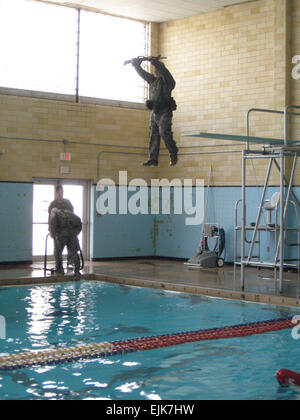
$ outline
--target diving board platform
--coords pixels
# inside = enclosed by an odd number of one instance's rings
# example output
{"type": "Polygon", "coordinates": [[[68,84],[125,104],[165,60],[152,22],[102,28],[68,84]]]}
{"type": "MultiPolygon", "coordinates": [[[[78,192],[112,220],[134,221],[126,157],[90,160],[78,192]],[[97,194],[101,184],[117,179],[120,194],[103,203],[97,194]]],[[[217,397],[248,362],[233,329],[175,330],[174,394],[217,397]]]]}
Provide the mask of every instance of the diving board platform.
{"type": "MultiPolygon", "coordinates": [[[[291,116],[300,118],[300,105],[288,105],[282,110],[251,108],[246,112],[246,132],[244,136],[240,135],[204,132],[183,133],[182,137],[189,137],[245,143],[245,147],[241,150],[242,160],[242,197],[237,202],[235,208],[235,223],[238,217],[237,206],[241,205],[240,214],[240,224],[234,223],[239,228],[234,230],[235,251],[234,260],[234,279],[236,274],[237,266],[240,266],[241,290],[245,290],[245,271],[248,266],[252,266],[274,268],[274,282],[280,294],[284,292],[284,270],[290,262],[294,262],[290,265],[297,271],[300,284],[300,201],[293,189],[297,163],[300,153],[300,140],[289,140],[291,116]],[[251,159],[268,159],[269,162],[255,224],[251,226],[252,232],[248,228],[249,224],[253,223],[253,219],[249,219],[248,207],[254,204],[247,197],[248,188],[247,177],[247,161],[251,159]],[[259,249],[253,249],[262,246],[266,247],[268,237],[261,241],[259,236],[262,232],[262,215],[266,211],[265,207],[268,188],[273,187],[271,183],[272,179],[271,174],[273,168],[279,172],[279,182],[278,189],[280,193],[280,197],[277,207],[273,210],[276,228],[274,233],[266,223],[264,235],[269,235],[273,243],[274,252],[268,255],[268,261],[263,261],[259,249]],[[250,135],[250,116],[254,113],[275,114],[283,119],[283,138],[254,137],[250,135]],[[285,174],[285,157],[290,157],[291,166],[288,178],[285,174]],[[291,222],[296,230],[293,235],[297,235],[297,239],[293,237],[287,240],[291,222]],[[291,257],[287,247],[297,247],[297,255],[291,257]],[[240,257],[237,252],[237,234],[238,230],[240,238],[240,257]],[[251,150],[250,145],[261,144],[261,150],[251,150]],[[293,208],[295,217],[290,220],[289,214],[291,210],[293,208]],[[252,238],[248,237],[250,232],[252,238]]],[[[221,143],[221,147],[226,147],[226,143],[221,143]]],[[[227,153],[225,149],[220,153],[227,153]]],[[[232,152],[228,148],[228,153],[232,152]]]]}
{"type": "MultiPolygon", "coordinates": [[[[231,141],[244,142],[275,145],[282,146],[284,145],[284,139],[268,138],[261,137],[245,136],[236,135],[228,134],[220,134],[204,132],[198,132],[200,133],[182,134],[183,137],[192,137],[213,139],[231,141]]],[[[294,146],[300,146],[300,140],[298,141],[288,141],[288,144],[294,146]]]]}

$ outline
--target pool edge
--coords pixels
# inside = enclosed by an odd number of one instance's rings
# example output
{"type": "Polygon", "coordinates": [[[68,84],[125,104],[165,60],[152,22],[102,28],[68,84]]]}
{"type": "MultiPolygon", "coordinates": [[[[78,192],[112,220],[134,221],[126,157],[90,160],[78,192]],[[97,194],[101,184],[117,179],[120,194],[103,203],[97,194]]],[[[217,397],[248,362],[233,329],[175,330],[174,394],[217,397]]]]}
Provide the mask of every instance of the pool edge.
{"type": "Polygon", "coordinates": [[[281,296],[277,296],[271,295],[237,291],[226,289],[209,288],[201,286],[196,286],[170,283],[157,280],[157,281],[145,279],[129,278],[103,275],[99,274],[94,274],[95,280],[126,285],[158,289],[195,294],[211,297],[236,300],[247,302],[266,304],[295,307],[300,307],[300,299],[281,296]]]}
{"type": "MultiPolygon", "coordinates": [[[[81,279],[89,281],[100,281],[125,285],[172,291],[177,292],[181,292],[193,294],[197,294],[210,297],[237,300],[247,302],[294,307],[300,308],[300,299],[288,297],[271,295],[251,292],[247,292],[225,289],[210,288],[201,286],[178,284],[157,280],[150,279],[130,278],[122,276],[112,276],[104,274],[84,274],[81,279]]],[[[75,278],[73,274],[68,276],[58,276],[38,277],[34,278],[30,277],[24,277],[16,279],[2,279],[0,283],[0,287],[42,285],[62,283],[81,280],[75,278]]]]}

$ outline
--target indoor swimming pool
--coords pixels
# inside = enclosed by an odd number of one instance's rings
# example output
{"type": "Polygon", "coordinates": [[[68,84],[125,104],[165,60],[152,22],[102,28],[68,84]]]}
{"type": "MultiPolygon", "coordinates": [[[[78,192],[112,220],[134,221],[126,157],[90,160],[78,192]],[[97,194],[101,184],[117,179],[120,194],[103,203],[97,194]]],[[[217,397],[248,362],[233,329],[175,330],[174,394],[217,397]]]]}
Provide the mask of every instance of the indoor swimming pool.
{"type": "MultiPolygon", "coordinates": [[[[56,365],[47,365],[0,372],[0,400],[11,399],[66,399],[144,400],[261,399],[300,399],[300,392],[296,387],[280,388],[274,377],[275,372],[281,368],[300,371],[299,352],[300,342],[292,338],[291,329],[246,337],[188,343],[133,353],[119,354],[64,363],[56,365]]],[[[300,314],[300,310],[293,308],[275,307],[166,291],[125,286],[95,281],[84,281],[79,282],[40,286],[0,287],[0,315],[6,320],[6,337],[0,340],[0,355],[29,351],[34,351],[129,339],[245,324],[260,321],[285,318],[300,314]]]]}

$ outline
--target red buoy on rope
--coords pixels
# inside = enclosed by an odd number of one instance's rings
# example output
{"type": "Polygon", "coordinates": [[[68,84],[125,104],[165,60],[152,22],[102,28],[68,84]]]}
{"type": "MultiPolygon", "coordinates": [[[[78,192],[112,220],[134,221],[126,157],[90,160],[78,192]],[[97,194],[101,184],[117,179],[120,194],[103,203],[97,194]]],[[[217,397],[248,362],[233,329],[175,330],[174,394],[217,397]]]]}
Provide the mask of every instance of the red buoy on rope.
{"type": "Polygon", "coordinates": [[[281,369],[276,372],[275,377],[281,386],[297,385],[300,386],[300,374],[297,373],[289,370],[281,369]]]}

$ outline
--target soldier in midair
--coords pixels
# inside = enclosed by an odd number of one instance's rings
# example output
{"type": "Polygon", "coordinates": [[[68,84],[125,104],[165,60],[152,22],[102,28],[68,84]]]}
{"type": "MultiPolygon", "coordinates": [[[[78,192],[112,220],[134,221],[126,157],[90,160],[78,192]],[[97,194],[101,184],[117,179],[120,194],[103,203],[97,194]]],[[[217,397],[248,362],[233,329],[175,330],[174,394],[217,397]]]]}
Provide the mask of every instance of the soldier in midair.
{"type": "Polygon", "coordinates": [[[173,138],[172,127],[172,123],[173,111],[176,110],[176,103],[170,94],[175,87],[176,83],[173,77],[165,65],[156,58],[151,58],[150,61],[154,68],[154,75],[142,69],[141,64],[144,58],[135,58],[130,61],[137,72],[149,85],[149,99],[146,103],[147,107],[151,110],[150,123],[149,159],[142,164],[145,166],[158,166],[158,160],[160,148],[160,141],[162,137],[169,152],[170,158],[170,166],[176,165],[178,158],[178,149],[173,138]]]}

